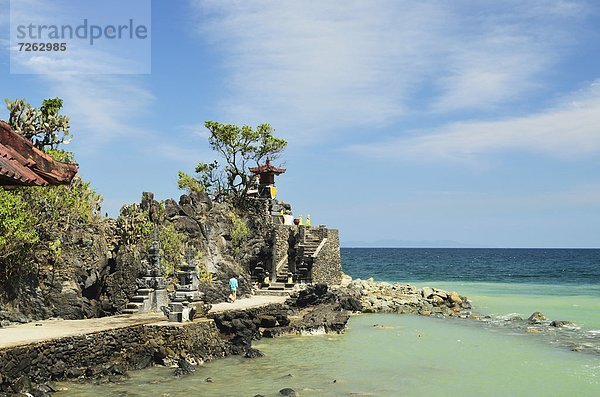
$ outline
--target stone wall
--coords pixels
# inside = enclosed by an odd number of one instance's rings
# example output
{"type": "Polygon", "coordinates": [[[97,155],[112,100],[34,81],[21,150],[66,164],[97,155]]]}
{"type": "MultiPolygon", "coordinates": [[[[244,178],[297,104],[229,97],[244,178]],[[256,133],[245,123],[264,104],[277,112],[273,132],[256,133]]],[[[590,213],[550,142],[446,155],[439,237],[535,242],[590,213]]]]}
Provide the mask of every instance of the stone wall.
{"type": "Polygon", "coordinates": [[[170,323],[153,325],[138,325],[83,335],[68,337],[0,350],[0,392],[11,392],[10,386],[16,384],[19,378],[26,378],[36,383],[43,383],[48,381],[84,377],[98,377],[120,375],[131,369],[143,369],[155,363],[168,364],[184,358],[189,362],[198,362],[224,356],[227,352],[227,346],[219,336],[219,332],[213,320],[205,320],[191,323],[179,324],[170,323]]]}
{"type": "Polygon", "coordinates": [[[340,250],[339,233],[338,229],[324,229],[326,241],[322,248],[319,252],[312,266],[312,279],[313,283],[321,283],[331,285],[336,285],[341,283],[342,279],[342,267],[340,250]]]}
{"type": "Polygon", "coordinates": [[[309,228],[300,226],[274,225],[273,240],[273,251],[272,269],[271,273],[274,274],[277,263],[288,254],[288,264],[290,271],[294,272],[295,268],[304,260],[300,246],[304,241],[306,235],[318,236],[321,239],[326,239],[316,258],[310,259],[311,263],[312,283],[321,283],[331,285],[339,284],[342,279],[342,269],[339,238],[339,231],[336,229],[330,229],[323,226],[309,228]]]}
{"type": "MultiPolygon", "coordinates": [[[[275,274],[277,264],[287,255],[289,254],[290,248],[289,239],[290,241],[290,235],[292,235],[296,232],[293,230],[298,228],[296,226],[282,225],[274,225],[273,238],[273,246],[272,250],[273,254],[272,267],[271,269],[266,269],[272,273],[270,274],[275,274]]],[[[288,261],[289,263],[289,256],[288,261]]]]}

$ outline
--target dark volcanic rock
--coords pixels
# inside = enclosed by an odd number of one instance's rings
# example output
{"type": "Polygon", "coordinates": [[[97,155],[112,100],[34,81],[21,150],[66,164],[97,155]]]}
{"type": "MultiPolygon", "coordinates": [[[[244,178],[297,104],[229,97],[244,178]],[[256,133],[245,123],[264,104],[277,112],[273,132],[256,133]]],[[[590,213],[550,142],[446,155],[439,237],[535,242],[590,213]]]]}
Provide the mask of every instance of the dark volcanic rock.
{"type": "Polygon", "coordinates": [[[166,199],[164,203],[165,211],[167,215],[168,218],[172,218],[180,214],[181,210],[181,209],[177,203],[172,199],[166,199]]]}
{"type": "Polygon", "coordinates": [[[264,356],[262,355],[264,354],[257,349],[253,348],[248,348],[246,351],[246,353],[244,355],[245,358],[256,358],[264,356]]]}
{"type": "Polygon", "coordinates": [[[11,388],[14,393],[20,393],[24,394],[29,393],[32,391],[32,385],[31,381],[27,376],[23,375],[16,380],[12,383],[11,388]]]}
{"type": "Polygon", "coordinates": [[[196,370],[195,366],[194,366],[184,359],[179,359],[177,362],[178,368],[176,368],[174,372],[174,376],[178,376],[177,377],[189,374],[195,372],[196,370]]]}
{"type": "Polygon", "coordinates": [[[550,323],[550,326],[559,328],[562,327],[574,327],[574,325],[573,323],[569,321],[559,320],[555,320],[550,323]]]}
{"type": "Polygon", "coordinates": [[[299,395],[294,389],[290,388],[284,388],[280,390],[279,393],[281,396],[292,397],[299,397],[299,395]]]}
{"type": "Polygon", "coordinates": [[[197,221],[192,218],[188,216],[176,216],[173,220],[173,224],[176,230],[180,232],[183,232],[192,236],[198,236],[201,234],[201,230],[200,226],[197,221]]]}

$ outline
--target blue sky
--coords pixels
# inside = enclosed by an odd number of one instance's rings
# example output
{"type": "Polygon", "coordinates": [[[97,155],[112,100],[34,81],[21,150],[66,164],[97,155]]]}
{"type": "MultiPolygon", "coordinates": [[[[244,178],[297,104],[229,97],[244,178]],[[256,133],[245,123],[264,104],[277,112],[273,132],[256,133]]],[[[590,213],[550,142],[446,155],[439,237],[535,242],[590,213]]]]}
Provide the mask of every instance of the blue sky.
{"type": "MultiPolygon", "coordinates": [[[[152,73],[139,75],[73,74],[10,74],[8,0],[0,2],[0,97],[26,98],[36,105],[44,98],[59,96],[64,99],[64,113],[70,115],[75,136],[70,149],[76,152],[81,174],[104,196],[104,210],[115,216],[121,205],[139,200],[142,191],[153,191],[160,200],[181,195],[176,186],[177,169],[192,172],[197,160],[213,160],[202,124],[207,119],[253,125],[268,121],[290,144],[280,163],[289,169],[278,181],[280,198],[292,203],[296,214],[310,214],[314,222],[340,228],[343,241],[373,241],[387,239],[416,241],[453,240],[469,245],[503,247],[600,247],[600,3],[593,1],[339,1],[234,1],[210,0],[152,1],[152,73]]],[[[94,62],[79,59],[68,66],[76,72],[94,62]]],[[[2,108],[0,118],[8,117],[2,108]]]]}

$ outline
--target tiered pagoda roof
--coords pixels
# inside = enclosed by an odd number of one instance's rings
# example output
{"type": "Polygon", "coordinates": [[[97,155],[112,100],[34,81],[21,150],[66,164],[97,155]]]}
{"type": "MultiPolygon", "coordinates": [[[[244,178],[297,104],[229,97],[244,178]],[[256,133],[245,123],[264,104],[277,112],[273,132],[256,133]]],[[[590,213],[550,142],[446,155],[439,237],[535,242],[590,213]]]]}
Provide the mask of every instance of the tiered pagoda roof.
{"type": "Polygon", "coordinates": [[[48,154],[35,147],[31,141],[13,130],[8,123],[0,120],[0,186],[12,186],[16,185],[27,186],[41,186],[70,184],[77,172],[77,167],[73,164],[68,164],[56,161],[48,154]]]}
{"type": "Polygon", "coordinates": [[[270,159],[267,159],[265,164],[261,166],[250,168],[250,171],[255,174],[273,173],[278,175],[286,172],[286,169],[280,168],[274,166],[270,163],[270,159]]]}

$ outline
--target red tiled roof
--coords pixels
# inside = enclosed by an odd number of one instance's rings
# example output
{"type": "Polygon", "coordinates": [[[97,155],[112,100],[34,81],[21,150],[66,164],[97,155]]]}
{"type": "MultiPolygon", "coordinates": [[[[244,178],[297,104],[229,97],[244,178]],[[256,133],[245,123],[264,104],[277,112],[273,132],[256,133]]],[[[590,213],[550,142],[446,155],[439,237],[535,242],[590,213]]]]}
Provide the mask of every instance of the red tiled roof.
{"type": "Polygon", "coordinates": [[[286,169],[276,167],[271,164],[269,159],[267,159],[265,164],[261,166],[258,167],[250,168],[251,173],[259,174],[263,173],[272,172],[276,174],[281,174],[286,172],[286,169]]]}
{"type": "Polygon", "coordinates": [[[0,119],[0,185],[6,186],[11,185],[42,186],[66,184],[70,183],[77,172],[77,167],[73,164],[68,164],[59,162],[55,160],[49,155],[34,147],[31,141],[16,132],[5,122],[0,119]]]}

